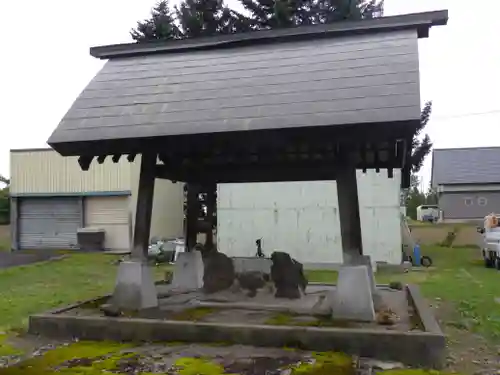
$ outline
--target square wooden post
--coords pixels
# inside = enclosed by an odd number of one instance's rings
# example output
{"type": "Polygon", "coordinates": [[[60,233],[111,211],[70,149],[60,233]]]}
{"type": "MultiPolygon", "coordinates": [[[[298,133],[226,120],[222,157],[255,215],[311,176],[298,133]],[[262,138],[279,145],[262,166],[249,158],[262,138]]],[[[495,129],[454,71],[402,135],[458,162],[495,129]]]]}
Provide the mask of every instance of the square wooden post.
{"type": "Polygon", "coordinates": [[[189,183],[186,186],[187,190],[186,205],[186,214],[185,237],[185,247],[186,251],[191,251],[197,243],[198,223],[199,211],[200,209],[198,196],[200,192],[200,188],[197,184],[189,183]]]}
{"type": "Polygon", "coordinates": [[[155,180],[156,154],[143,154],[141,160],[139,179],[136,211],[134,228],[132,252],[132,259],[141,260],[147,259],[150,233],[153,203],[155,180]]]}
{"type": "Polygon", "coordinates": [[[111,301],[115,308],[125,311],[136,311],[156,307],[158,306],[158,300],[156,288],[152,274],[147,262],[149,240],[154,192],[156,163],[157,157],[156,153],[142,154],[140,169],[137,203],[132,247],[131,252],[131,260],[121,262],[119,266],[115,289],[111,301]]]}
{"type": "Polygon", "coordinates": [[[214,242],[213,229],[215,220],[214,215],[216,212],[216,196],[217,184],[207,184],[205,188],[207,196],[206,204],[207,206],[207,220],[209,224],[209,227],[206,233],[206,238],[205,247],[210,250],[214,250],[214,242]]]}
{"type": "Polygon", "coordinates": [[[359,204],[356,173],[355,167],[346,167],[338,170],[336,181],[337,183],[337,189],[340,225],[344,263],[350,263],[350,259],[357,258],[363,254],[361,229],[359,208],[359,204]]]}

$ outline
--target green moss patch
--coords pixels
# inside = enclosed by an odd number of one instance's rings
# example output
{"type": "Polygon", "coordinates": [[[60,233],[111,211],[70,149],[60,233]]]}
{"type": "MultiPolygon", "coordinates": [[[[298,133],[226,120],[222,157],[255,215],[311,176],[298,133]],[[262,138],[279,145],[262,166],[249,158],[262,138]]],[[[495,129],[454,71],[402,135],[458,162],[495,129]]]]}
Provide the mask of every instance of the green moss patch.
{"type": "Polygon", "coordinates": [[[215,363],[209,359],[205,358],[197,358],[187,357],[185,358],[181,358],[176,361],[174,365],[179,375],[221,375],[225,374],[223,366],[219,364],[215,363]]]}
{"type": "Polygon", "coordinates": [[[265,325],[288,326],[317,327],[347,328],[354,327],[354,323],[344,320],[336,320],[326,317],[313,317],[309,320],[300,320],[300,316],[298,315],[282,313],[277,313],[279,314],[275,314],[265,321],[265,325]]]}
{"type": "Polygon", "coordinates": [[[131,346],[118,343],[106,342],[82,342],[84,341],[60,347],[50,351],[41,356],[32,358],[11,367],[0,369],[0,375],[46,375],[65,374],[94,375],[105,374],[114,371],[119,374],[120,372],[120,361],[131,358],[133,354],[125,352],[131,346]]]}
{"type": "Polygon", "coordinates": [[[354,375],[355,373],[352,357],[344,353],[330,352],[323,352],[319,353],[315,353],[313,356],[314,361],[301,363],[292,367],[291,368],[291,375],[329,375],[333,374],[338,375],[354,375]]]}
{"type": "Polygon", "coordinates": [[[215,311],[213,308],[203,307],[197,307],[193,308],[190,308],[174,314],[169,318],[173,320],[184,321],[198,321],[211,314],[215,311]]]}
{"type": "Polygon", "coordinates": [[[3,334],[0,334],[0,357],[5,356],[12,356],[23,355],[24,353],[10,344],[9,341],[10,335],[5,333],[1,333],[3,334]]]}

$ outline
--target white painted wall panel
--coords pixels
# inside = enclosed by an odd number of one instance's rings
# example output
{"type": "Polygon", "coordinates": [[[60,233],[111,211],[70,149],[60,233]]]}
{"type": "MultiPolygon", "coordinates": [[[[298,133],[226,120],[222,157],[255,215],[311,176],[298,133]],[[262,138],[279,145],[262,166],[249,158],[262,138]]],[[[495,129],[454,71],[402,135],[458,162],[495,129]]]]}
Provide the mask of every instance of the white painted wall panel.
{"type": "MultiPolygon", "coordinates": [[[[307,264],[330,264],[341,263],[343,259],[342,254],[336,183],[332,181],[314,181],[309,182],[258,183],[248,184],[223,184],[218,186],[218,248],[230,256],[253,256],[256,250],[255,239],[262,237],[263,249],[267,255],[276,250],[287,251],[298,260],[307,264]]],[[[396,172],[393,179],[388,179],[385,170],[378,174],[373,171],[369,171],[365,174],[358,172],[358,185],[364,252],[372,256],[373,260],[397,264],[401,262],[401,242],[399,196],[400,174],[396,172]]]]}

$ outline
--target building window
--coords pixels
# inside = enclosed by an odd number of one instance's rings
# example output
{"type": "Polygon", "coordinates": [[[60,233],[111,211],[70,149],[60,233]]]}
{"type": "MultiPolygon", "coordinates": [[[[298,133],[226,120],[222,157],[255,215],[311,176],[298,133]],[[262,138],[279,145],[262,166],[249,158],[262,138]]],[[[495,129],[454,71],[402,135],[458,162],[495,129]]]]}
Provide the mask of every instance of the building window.
{"type": "Polygon", "coordinates": [[[464,202],[465,206],[472,206],[473,204],[473,199],[471,198],[464,198],[464,202]]]}
{"type": "Polygon", "coordinates": [[[477,200],[477,204],[480,206],[486,206],[488,202],[487,199],[488,198],[483,197],[479,197],[477,200]]]}

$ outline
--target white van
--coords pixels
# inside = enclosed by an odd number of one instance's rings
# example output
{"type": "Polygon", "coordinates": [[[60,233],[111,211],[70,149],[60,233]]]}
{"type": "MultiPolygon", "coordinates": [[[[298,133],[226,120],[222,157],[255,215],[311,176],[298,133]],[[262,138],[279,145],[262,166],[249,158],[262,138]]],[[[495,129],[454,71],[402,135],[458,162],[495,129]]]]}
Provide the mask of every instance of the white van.
{"type": "Polygon", "coordinates": [[[439,207],[436,205],[420,205],[422,206],[418,206],[416,211],[417,217],[417,221],[419,221],[434,222],[438,220],[439,216],[439,207]]]}
{"type": "MultiPolygon", "coordinates": [[[[494,267],[500,270],[500,226],[496,225],[497,226],[490,227],[487,223],[487,216],[484,223],[483,227],[478,227],[478,231],[482,236],[482,241],[481,250],[484,261],[487,268],[492,268],[494,267]]],[[[500,215],[495,215],[497,224],[500,220],[500,215]]]]}

